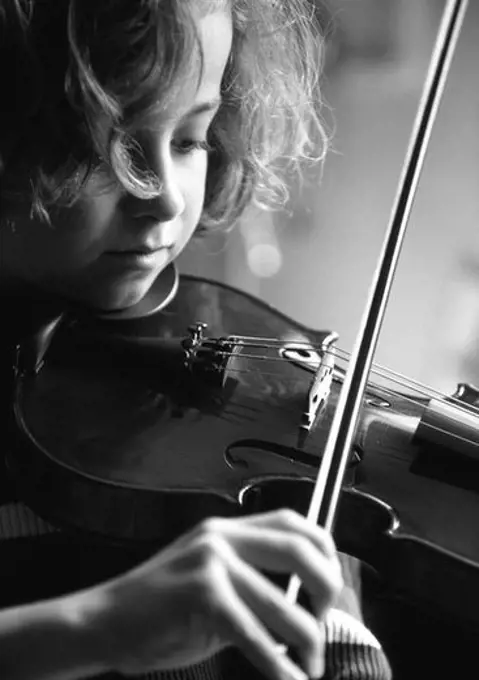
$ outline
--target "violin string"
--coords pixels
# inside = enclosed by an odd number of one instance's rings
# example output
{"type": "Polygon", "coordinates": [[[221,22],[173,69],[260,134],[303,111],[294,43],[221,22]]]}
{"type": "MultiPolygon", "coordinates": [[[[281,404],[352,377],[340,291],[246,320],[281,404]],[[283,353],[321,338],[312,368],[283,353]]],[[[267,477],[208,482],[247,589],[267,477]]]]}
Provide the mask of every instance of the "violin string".
{"type": "MultiPolygon", "coordinates": [[[[414,388],[421,396],[430,397],[437,396],[438,400],[447,398],[441,392],[425,386],[421,389],[421,383],[413,380],[408,385],[408,380],[400,377],[400,375],[391,370],[391,377],[386,370],[375,369],[371,372],[387,379],[401,386],[409,386],[414,388]]],[[[241,354],[241,359],[246,359],[258,361],[278,362],[282,363],[286,362],[291,363],[288,357],[247,354],[241,354]]],[[[239,356],[232,352],[224,351],[219,351],[215,354],[225,357],[239,356]]],[[[228,369],[229,372],[234,371],[238,373],[251,373],[253,369],[228,369]]],[[[261,375],[276,376],[280,373],[262,371],[261,375]]],[[[454,400],[458,402],[458,406],[463,406],[462,401],[454,400]]],[[[455,398],[447,397],[448,401],[455,398]]],[[[290,378],[289,381],[294,381],[294,378],[290,378]]],[[[326,351],[325,354],[333,352],[326,351]]]]}
{"type": "MultiPolygon", "coordinates": [[[[422,390],[419,388],[415,388],[420,397],[428,397],[437,395],[437,400],[467,414],[472,414],[467,405],[466,405],[458,399],[453,397],[446,397],[440,392],[436,390],[422,390]]],[[[371,383],[371,386],[377,391],[385,393],[389,396],[398,396],[398,393],[386,385],[380,385],[376,383],[371,383]]],[[[423,406],[418,401],[418,397],[414,398],[413,396],[401,393],[400,397],[412,404],[423,406]]],[[[229,369],[229,372],[242,373],[250,373],[252,369],[229,369]]],[[[404,386],[403,381],[395,377],[387,377],[392,382],[404,386]]],[[[261,375],[272,377],[276,377],[280,374],[273,372],[261,372],[261,375]]],[[[254,359],[259,357],[253,355],[242,355],[242,357],[254,359]]],[[[283,361],[282,357],[272,357],[272,361],[283,361]]],[[[294,378],[290,378],[289,381],[294,381],[294,378]]],[[[267,358],[261,357],[262,361],[267,358]]],[[[422,383],[416,383],[419,385],[422,383]]],[[[477,415],[479,416],[479,411],[477,415]]]]}
{"type": "MultiPolygon", "coordinates": [[[[409,378],[398,372],[374,363],[370,373],[390,380],[403,387],[408,387],[412,388],[423,396],[445,401],[449,404],[453,403],[459,408],[463,410],[468,410],[468,406],[457,397],[445,395],[439,391],[414,379],[409,378]]],[[[257,338],[258,343],[237,343],[243,347],[253,347],[263,349],[275,349],[283,347],[290,342],[297,347],[303,346],[305,349],[314,350],[319,349],[323,354],[332,354],[345,361],[349,360],[350,353],[339,348],[335,348],[330,350],[320,345],[316,346],[303,342],[280,341],[280,340],[264,338],[257,338]]],[[[286,361],[290,362],[289,357],[279,356],[275,357],[263,355],[241,354],[242,358],[257,360],[277,361],[282,362],[286,361]]],[[[224,351],[219,351],[218,354],[224,356],[231,356],[234,352],[224,351]]],[[[249,336],[234,336],[235,341],[239,338],[245,338],[249,340],[249,336]]]]}
{"type": "MultiPolygon", "coordinates": [[[[248,348],[269,349],[275,349],[290,344],[300,348],[319,351],[323,354],[331,353],[337,355],[343,355],[340,357],[349,360],[351,353],[347,351],[335,346],[331,349],[326,348],[323,344],[316,345],[306,341],[283,340],[272,338],[248,336],[235,336],[230,337],[237,344],[248,348]]],[[[441,393],[426,385],[384,366],[378,364],[374,364],[373,372],[379,375],[383,374],[393,374],[403,381],[405,386],[412,386],[420,388],[425,395],[429,390],[437,395],[443,396],[441,393]]],[[[278,359],[285,360],[284,356],[278,359]]]]}
{"type": "MultiPolygon", "coordinates": [[[[398,372],[375,363],[375,367],[371,372],[379,376],[387,379],[402,386],[411,387],[422,395],[455,405],[460,409],[465,411],[469,411],[468,407],[472,406],[475,408],[473,404],[467,404],[456,397],[447,395],[434,388],[412,378],[409,378],[398,372]]],[[[344,350],[338,350],[344,356],[338,357],[346,361],[349,359],[350,354],[344,350]]],[[[324,354],[332,353],[331,350],[325,350],[324,354]]]]}
{"type": "Polygon", "coordinates": [[[424,423],[423,426],[427,429],[432,430],[443,435],[446,435],[454,440],[468,444],[474,447],[479,447],[479,442],[468,438],[458,434],[452,433],[448,430],[428,423],[424,423]]]}
{"type": "MultiPolygon", "coordinates": [[[[444,394],[432,387],[414,379],[415,378],[410,378],[399,372],[376,363],[373,368],[372,372],[382,377],[395,376],[395,382],[405,385],[403,386],[413,387],[426,396],[431,396],[444,397],[444,394]]],[[[338,348],[337,352],[344,361],[348,361],[351,355],[348,351],[338,348]]],[[[324,354],[334,354],[334,351],[325,348],[324,354]]]]}
{"type": "MultiPolygon", "coordinates": [[[[479,441],[473,440],[458,434],[451,433],[450,430],[428,423],[423,423],[423,427],[427,429],[433,430],[441,434],[449,436],[458,441],[470,444],[476,447],[479,447],[479,441]]],[[[415,399],[409,395],[402,394],[401,398],[407,402],[417,406],[417,403],[415,399]]],[[[396,392],[390,388],[384,387],[379,388],[384,391],[386,395],[397,396],[396,392]]],[[[453,409],[465,411],[470,416],[470,412],[463,408],[461,409],[457,408],[456,404],[451,403],[447,405],[451,405],[453,409]]]]}
{"type": "MultiPolygon", "coordinates": [[[[432,430],[440,434],[446,435],[451,439],[471,445],[475,447],[479,447],[479,442],[465,437],[461,435],[453,433],[446,429],[429,423],[423,423],[423,427],[426,429],[432,430]]],[[[397,393],[392,389],[385,387],[380,388],[387,396],[397,397],[397,393]]],[[[407,402],[417,406],[417,401],[409,395],[401,395],[401,398],[407,402]]],[[[242,374],[249,372],[241,369],[232,369],[232,372],[242,374]]],[[[282,410],[286,412],[292,410],[283,406],[282,410]]],[[[278,374],[269,374],[273,376],[278,374]]],[[[456,405],[452,404],[450,405],[454,407],[456,405]]]]}
{"type": "MultiPolygon", "coordinates": [[[[453,397],[444,398],[443,394],[436,390],[427,388],[422,390],[423,385],[418,381],[411,380],[411,384],[419,395],[428,397],[437,395],[438,401],[444,402],[452,408],[470,415],[471,412],[466,405],[458,399],[453,397]]],[[[381,393],[391,397],[397,397],[397,393],[392,389],[384,385],[373,384],[374,388],[381,393]]],[[[391,376],[386,375],[389,371],[386,368],[385,375],[392,382],[404,386],[405,382],[401,378],[401,374],[390,370],[391,376]]],[[[266,360],[279,361],[284,361],[286,357],[269,357],[254,355],[249,355],[241,354],[242,358],[266,360]]],[[[405,394],[400,394],[401,398],[407,402],[416,406],[418,405],[418,397],[414,398],[413,396],[405,394]]],[[[252,369],[229,369],[233,372],[240,373],[249,373],[252,369]]],[[[449,431],[430,425],[425,425],[445,434],[449,431]]],[[[454,437],[470,443],[474,444],[474,441],[462,437],[458,435],[454,435],[454,437]]],[[[271,372],[261,372],[261,375],[276,377],[278,374],[271,372]]],[[[375,369],[373,372],[378,374],[382,377],[384,377],[379,369],[375,369]]],[[[347,351],[341,350],[342,353],[347,355],[347,351]]]]}
{"type": "MultiPolygon", "coordinates": [[[[324,344],[315,345],[305,341],[301,341],[281,340],[273,338],[246,336],[236,336],[231,336],[233,341],[240,345],[248,348],[269,349],[274,349],[284,347],[289,344],[301,348],[318,351],[324,354],[333,354],[345,360],[350,360],[351,353],[347,351],[335,346],[331,350],[324,346],[324,344]]],[[[401,382],[406,387],[411,386],[422,392],[425,396],[436,396],[439,398],[444,398],[443,394],[428,385],[407,377],[400,373],[376,363],[375,363],[371,372],[383,377],[396,376],[396,382],[401,382]]],[[[287,357],[277,357],[281,361],[285,360],[290,361],[287,357]]]]}

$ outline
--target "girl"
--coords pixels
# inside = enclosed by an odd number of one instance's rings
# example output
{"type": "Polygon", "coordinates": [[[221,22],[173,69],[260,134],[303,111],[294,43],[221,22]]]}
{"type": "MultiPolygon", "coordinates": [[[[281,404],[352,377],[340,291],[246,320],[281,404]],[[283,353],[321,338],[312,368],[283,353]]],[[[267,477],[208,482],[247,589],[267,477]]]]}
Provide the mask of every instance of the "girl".
{"type": "MultiPolygon", "coordinates": [[[[3,387],[8,385],[14,345],[35,328],[45,300],[63,304],[74,302],[108,313],[139,305],[196,231],[233,225],[250,203],[265,204],[286,195],[278,168],[295,169],[302,158],[322,158],[327,141],[317,113],[318,47],[312,6],[302,0],[4,0],[0,6],[0,78],[3,102],[0,121],[1,205],[1,295],[10,323],[2,338],[3,387]]],[[[3,679],[79,678],[150,673],[147,677],[208,678],[252,675],[255,669],[271,679],[314,677],[389,677],[389,666],[375,638],[356,619],[331,609],[342,588],[341,568],[330,535],[289,510],[237,519],[209,519],[146,562],[132,568],[127,558],[55,529],[17,499],[4,470],[0,518],[3,595],[0,616],[0,664],[3,679]],[[314,603],[316,616],[286,601],[283,593],[264,576],[263,571],[298,572],[314,603]],[[297,664],[276,646],[279,638],[296,651],[297,664]]],[[[6,387],[2,398],[5,414],[11,403],[11,392],[6,387]]]]}

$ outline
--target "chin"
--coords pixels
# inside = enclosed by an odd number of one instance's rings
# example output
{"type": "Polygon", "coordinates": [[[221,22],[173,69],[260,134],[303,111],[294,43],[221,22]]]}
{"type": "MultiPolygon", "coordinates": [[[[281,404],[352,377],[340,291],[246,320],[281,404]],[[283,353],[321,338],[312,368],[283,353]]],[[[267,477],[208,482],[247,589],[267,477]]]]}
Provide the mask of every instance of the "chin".
{"type": "Polygon", "coordinates": [[[92,291],[92,295],[82,299],[82,302],[100,312],[116,312],[121,311],[139,303],[143,299],[150,289],[151,283],[147,284],[130,285],[110,290],[106,289],[100,292],[96,291],[92,291]]]}

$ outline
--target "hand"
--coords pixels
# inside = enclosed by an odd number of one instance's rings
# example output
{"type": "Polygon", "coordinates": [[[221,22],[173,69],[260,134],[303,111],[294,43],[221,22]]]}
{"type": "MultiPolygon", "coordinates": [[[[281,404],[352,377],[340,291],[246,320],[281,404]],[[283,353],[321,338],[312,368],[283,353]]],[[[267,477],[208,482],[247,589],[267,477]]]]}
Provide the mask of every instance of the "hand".
{"type": "Polygon", "coordinates": [[[207,520],[146,562],[124,575],[87,592],[94,599],[97,612],[92,623],[93,629],[109,655],[108,666],[118,672],[129,674],[176,668],[196,663],[207,658],[228,645],[236,645],[266,677],[276,680],[287,678],[321,677],[323,673],[323,640],[318,619],[297,604],[289,604],[283,591],[269,580],[262,572],[297,573],[312,599],[317,616],[323,617],[342,588],[341,570],[333,541],[328,533],[292,511],[281,510],[244,518],[207,520]],[[278,641],[294,649],[304,671],[300,670],[281,649],[278,641]]]}

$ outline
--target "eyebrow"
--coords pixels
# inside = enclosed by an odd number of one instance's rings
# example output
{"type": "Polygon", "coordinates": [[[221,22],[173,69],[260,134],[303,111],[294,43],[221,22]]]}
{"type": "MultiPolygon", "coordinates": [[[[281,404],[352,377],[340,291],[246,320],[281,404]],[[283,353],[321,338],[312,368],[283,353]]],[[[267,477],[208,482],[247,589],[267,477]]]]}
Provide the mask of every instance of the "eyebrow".
{"type": "Polygon", "coordinates": [[[210,100],[198,103],[194,105],[188,110],[181,114],[178,119],[173,115],[169,115],[164,110],[162,116],[161,112],[157,114],[156,119],[151,119],[150,123],[146,120],[143,125],[144,129],[156,130],[158,126],[158,120],[161,119],[161,124],[165,124],[169,121],[175,123],[175,125],[183,123],[189,119],[201,114],[217,110],[222,102],[222,98],[219,96],[210,100]]]}
{"type": "Polygon", "coordinates": [[[186,118],[212,111],[218,109],[222,101],[221,97],[218,97],[211,100],[197,104],[187,111],[184,117],[186,118]]]}

